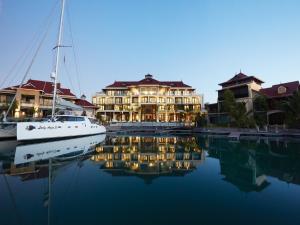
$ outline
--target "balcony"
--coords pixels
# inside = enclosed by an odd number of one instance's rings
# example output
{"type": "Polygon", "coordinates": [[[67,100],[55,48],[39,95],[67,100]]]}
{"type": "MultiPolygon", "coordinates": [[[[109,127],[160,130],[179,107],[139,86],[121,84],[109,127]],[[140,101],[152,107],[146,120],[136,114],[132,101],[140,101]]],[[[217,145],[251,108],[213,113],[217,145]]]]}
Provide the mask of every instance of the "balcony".
{"type": "Polygon", "coordinates": [[[149,105],[153,104],[157,104],[157,101],[141,101],[141,104],[151,104],[149,105]]]}
{"type": "Polygon", "coordinates": [[[7,106],[11,104],[10,102],[2,101],[1,103],[0,101],[0,106],[7,106]]]}
{"type": "Polygon", "coordinates": [[[33,100],[27,101],[21,100],[21,107],[34,107],[35,101],[33,100]]]}
{"type": "Polygon", "coordinates": [[[198,94],[196,92],[186,93],[173,93],[169,92],[165,94],[168,96],[194,96],[198,94]]]}
{"type": "Polygon", "coordinates": [[[116,93],[112,96],[128,96],[128,94],[124,93],[116,93]]]}

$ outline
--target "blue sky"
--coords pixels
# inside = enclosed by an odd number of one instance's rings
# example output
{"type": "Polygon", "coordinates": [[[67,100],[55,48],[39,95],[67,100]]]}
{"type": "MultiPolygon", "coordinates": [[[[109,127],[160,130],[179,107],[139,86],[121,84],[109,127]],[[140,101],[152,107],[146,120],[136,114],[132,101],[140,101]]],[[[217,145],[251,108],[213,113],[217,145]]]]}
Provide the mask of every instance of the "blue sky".
{"type": "MultiPolygon", "coordinates": [[[[300,70],[300,1],[295,0],[149,0],[67,0],[67,4],[71,23],[80,75],[80,90],[89,96],[116,80],[141,80],[145,74],[150,73],[156,78],[162,80],[181,80],[195,87],[199,93],[203,93],[207,102],[215,102],[218,83],[229,79],[241,69],[244,73],[257,76],[266,82],[265,87],[282,82],[299,80],[300,70]]],[[[58,0],[0,0],[0,85],[18,58],[30,43],[37,43],[31,41],[35,33],[45,30],[43,23],[58,0]]],[[[56,7],[50,32],[29,75],[30,78],[48,80],[52,69],[53,61],[53,55],[52,48],[55,44],[58,20],[58,7],[56,7]]],[[[60,79],[64,86],[73,87],[75,93],[79,93],[79,87],[76,76],[72,50],[67,48],[63,50],[63,57],[67,61],[61,67],[60,79]]],[[[29,57],[17,74],[13,73],[14,78],[8,79],[7,84],[16,84],[21,78],[29,61],[29,57]]],[[[66,27],[64,37],[64,44],[71,45],[70,29],[66,19],[66,27]]]]}

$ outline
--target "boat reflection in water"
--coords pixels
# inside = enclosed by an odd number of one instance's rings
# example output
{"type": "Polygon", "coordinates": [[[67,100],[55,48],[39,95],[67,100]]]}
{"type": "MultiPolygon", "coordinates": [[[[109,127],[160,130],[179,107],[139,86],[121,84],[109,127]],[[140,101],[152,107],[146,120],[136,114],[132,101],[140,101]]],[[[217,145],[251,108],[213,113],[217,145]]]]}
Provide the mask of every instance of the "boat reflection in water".
{"type": "MultiPolygon", "coordinates": [[[[81,161],[86,159],[96,150],[96,145],[104,141],[106,136],[104,133],[100,135],[97,135],[71,139],[47,142],[37,143],[25,145],[21,145],[16,147],[14,162],[10,164],[10,169],[7,168],[7,174],[14,176],[21,176],[23,181],[28,181],[33,179],[48,178],[48,187],[44,195],[44,207],[47,207],[48,211],[47,215],[47,224],[51,224],[51,212],[52,198],[51,200],[53,182],[55,178],[54,172],[56,172],[61,168],[66,166],[75,160],[81,161]]],[[[10,188],[9,183],[4,175],[9,190],[10,188]]]]}
{"type": "Polygon", "coordinates": [[[38,161],[46,160],[50,158],[55,158],[63,160],[71,159],[77,157],[81,155],[85,155],[94,151],[96,147],[96,145],[104,141],[106,135],[102,134],[100,135],[88,136],[86,137],[71,139],[39,143],[24,145],[17,146],[16,149],[14,163],[15,165],[33,162],[38,161]]]}
{"type": "Polygon", "coordinates": [[[3,157],[2,164],[1,173],[5,173],[8,175],[16,176],[20,176],[23,181],[48,177],[50,173],[49,166],[50,158],[52,164],[55,164],[55,168],[58,169],[70,163],[70,161],[81,158],[87,159],[95,150],[97,145],[105,140],[106,134],[102,134],[100,135],[88,136],[84,137],[55,141],[46,142],[22,145],[15,145],[15,153],[14,157],[13,162],[3,157]]]}
{"type": "Polygon", "coordinates": [[[16,176],[20,175],[23,179],[44,177],[48,177],[48,162],[50,158],[58,165],[62,165],[68,162],[81,157],[96,166],[100,165],[100,170],[113,176],[135,176],[141,178],[147,183],[151,183],[153,179],[162,176],[184,176],[194,171],[206,160],[217,160],[223,180],[232,184],[242,191],[245,192],[253,191],[258,192],[268,187],[270,182],[268,177],[275,177],[282,181],[299,185],[300,183],[300,162],[299,143],[279,140],[265,139],[260,141],[246,140],[242,140],[238,143],[229,142],[228,139],[207,137],[185,136],[113,136],[97,135],[94,136],[49,142],[17,146],[13,162],[9,159],[9,155],[2,158],[2,173],[16,176]]]}
{"type": "Polygon", "coordinates": [[[95,153],[91,158],[91,160],[100,164],[102,170],[114,176],[136,176],[142,178],[146,183],[150,183],[155,178],[161,176],[183,176],[195,170],[205,159],[205,154],[204,152],[197,143],[195,137],[155,136],[117,136],[113,137],[108,137],[104,145],[98,146],[95,153]]]}

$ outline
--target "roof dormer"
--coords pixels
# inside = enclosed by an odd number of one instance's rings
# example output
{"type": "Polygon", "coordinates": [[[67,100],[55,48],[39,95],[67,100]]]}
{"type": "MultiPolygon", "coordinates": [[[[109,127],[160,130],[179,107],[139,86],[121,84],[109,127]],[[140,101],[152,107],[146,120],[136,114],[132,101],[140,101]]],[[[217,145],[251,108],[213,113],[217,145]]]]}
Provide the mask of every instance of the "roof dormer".
{"type": "Polygon", "coordinates": [[[285,87],[281,85],[282,86],[279,86],[277,91],[279,95],[280,94],[285,94],[287,91],[286,87],[285,87]]]}

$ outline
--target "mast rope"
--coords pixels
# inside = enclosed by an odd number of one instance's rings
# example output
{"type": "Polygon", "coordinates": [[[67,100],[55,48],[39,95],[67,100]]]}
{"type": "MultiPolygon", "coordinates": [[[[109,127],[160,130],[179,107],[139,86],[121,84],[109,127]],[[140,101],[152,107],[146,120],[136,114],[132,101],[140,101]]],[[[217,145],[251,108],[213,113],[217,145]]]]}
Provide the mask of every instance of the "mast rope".
{"type": "Polygon", "coordinates": [[[74,89],[73,83],[68,69],[65,61],[65,57],[64,60],[64,68],[70,83],[72,90],[74,89]]]}
{"type": "Polygon", "coordinates": [[[70,14],[68,6],[68,3],[66,8],[67,14],[67,21],[69,25],[69,29],[71,40],[72,49],[74,60],[76,75],[77,82],[78,84],[79,91],[80,97],[82,94],[81,87],[79,78],[80,73],[78,64],[78,60],[75,48],[74,40],[73,35],[71,23],[70,14]]]}
{"type": "MultiPolygon", "coordinates": [[[[33,64],[34,63],[37,56],[41,47],[45,40],[50,29],[49,30],[51,23],[52,25],[52,21],[50,21],[46,29],[46,31],[43,36],[39,44],[37,49],[36,50],[33,57],[30,62],[29,66],[28,66],[24,76],[23,77],[21,82],[19,86],[17,87],[21,88],[30,71],[33,64]]],[[[4,117],[4,120],[6,120],[6,118],[10,111],[16,99],[16,94],[15,94],[13,99],[4,117]]]]}
{"type": "Polygon", "coordinates": [[[39,27],[33,36],[29,43],[33,43],[32,44],[28,44],[17,59],[15,63],[14,63],[12,67],[9,71],[5,76],[0,85],[0,88],[4,88],[5,85],[9,78],[11,77],[11,78],[7,84],[7,86],[9,86],[13,83],[17,76],[15,75],[19,73],[30,53],[34,48],[35,45],[39,38],[39,35],[42,33],[41,30],[42,29],[47,25],[52,17],[53,13],[54,13],[59,1],[60,0],[57,0],[55,4],[53,6],[49,14],[44,21],[39,27]]]}

